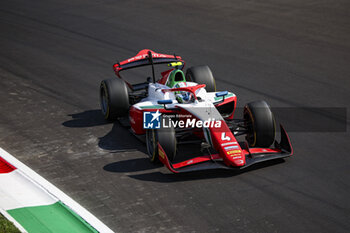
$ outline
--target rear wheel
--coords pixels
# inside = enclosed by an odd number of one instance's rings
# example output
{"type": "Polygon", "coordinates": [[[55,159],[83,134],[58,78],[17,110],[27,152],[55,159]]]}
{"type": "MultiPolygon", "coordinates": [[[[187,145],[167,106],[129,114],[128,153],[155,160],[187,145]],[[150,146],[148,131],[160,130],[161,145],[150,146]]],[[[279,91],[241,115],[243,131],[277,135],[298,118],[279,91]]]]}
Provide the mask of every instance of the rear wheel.
{"type": "Polygon", "coordinates": [[[128,112],[129,108],[129,99],[127,87],[126,83],[120,79],[112,78],[114,79],[109,79],[101,81],[100,90],[100,101],[101,109],[102,113],[107,120],[115,120],[119,117],[126,116],[128,112]]]}
{"type": "Polygon", "coordinates": [[[173,128],[163,128],[159,129],[150,129],[146,131],[146,144],[149,158],[151,162],[155,163],[159,161],[158,146],[158,142],[162,147],[168,158],[171,162],[175,159],[177,143],[175,133],[175,129],[173,128]]]}
{"type": "Polygon", "coordinates": [[[206,86],[205,90],[206,89],[209,92],[214,92],[216,91],[216,87],[215,80],[209,67],[207,66],[195,66],[188,69],[187,68],[186,76],[186,80],[195,82],[199,84],[205,84],[206,86]]]}
{"type": "Polygon", "coordinates": [[[275,137],[275,121],[274,116],[270,109],[269,105],[264,101],[256,101],[247,104],[244,108],[244,117],[248,131],[246,138],[247,141],[250,147],[270,147],[274,141],[275,137]]]}

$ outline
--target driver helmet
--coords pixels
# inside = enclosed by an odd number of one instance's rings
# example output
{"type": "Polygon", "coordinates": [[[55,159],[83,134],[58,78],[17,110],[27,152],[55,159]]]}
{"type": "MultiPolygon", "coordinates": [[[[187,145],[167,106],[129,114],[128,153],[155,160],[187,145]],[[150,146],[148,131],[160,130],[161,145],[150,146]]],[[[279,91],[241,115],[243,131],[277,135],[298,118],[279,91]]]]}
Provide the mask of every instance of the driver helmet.
{"type": "MultiPolygon", "coordinates": [[[[175,96],[176,96],[176,100],[180,103],[190,103],[194,98],[193,94],[187,91],[176,91],[178,92],[174,92],[175,96]]],[[[172,87],[175,88],[186,87],[188,86],[186,82],[178,82],[172,87]]]]}

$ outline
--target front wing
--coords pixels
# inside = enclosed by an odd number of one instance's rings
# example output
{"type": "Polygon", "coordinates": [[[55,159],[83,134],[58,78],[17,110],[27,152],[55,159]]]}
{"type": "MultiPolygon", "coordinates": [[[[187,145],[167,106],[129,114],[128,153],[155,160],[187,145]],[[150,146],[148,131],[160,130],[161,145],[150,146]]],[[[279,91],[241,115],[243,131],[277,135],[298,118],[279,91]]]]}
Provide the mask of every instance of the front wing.
{"type": "Polygon", "coordinates": [[[254,164],[270,160],[284,158],[291,156],[293,153],[293,149],[288,135],[282,125],[280,125],[281,133],[281,138],[280,142],[275,141],[274,146],[276,148],[250,148],[242,149],[245,155],[246,162],[243,166],[235,167],[226,165],[218,154],[214,154],[195,157],[191,159],[177,163],[171,163],[168,158],[165,152],[158,142],[159,159],[168,169],[174,173],[179,173],[197,171],[201,170],[220,169],[233,169],[238,170],[246,168],[254,164]]]}

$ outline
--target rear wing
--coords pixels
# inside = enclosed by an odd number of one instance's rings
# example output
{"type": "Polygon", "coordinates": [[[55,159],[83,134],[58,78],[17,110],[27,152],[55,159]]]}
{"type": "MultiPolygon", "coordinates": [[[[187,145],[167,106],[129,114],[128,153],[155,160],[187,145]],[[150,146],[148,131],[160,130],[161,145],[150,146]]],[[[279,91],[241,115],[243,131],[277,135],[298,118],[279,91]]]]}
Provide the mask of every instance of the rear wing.
{"type": "Polygon", "coordinates": [[[119,71],[120,73],[120,71],[129,69],[148,65],[169,63],[181,61],[184,65],[185,63],[181,57],[174,54],[175,55],[160,54],[148,49],[144,49],[140,51],[139,51],[137,55],[121,62],[119,62],[113,65],[113,68],[117,76],[120,77],[119,71]]]}

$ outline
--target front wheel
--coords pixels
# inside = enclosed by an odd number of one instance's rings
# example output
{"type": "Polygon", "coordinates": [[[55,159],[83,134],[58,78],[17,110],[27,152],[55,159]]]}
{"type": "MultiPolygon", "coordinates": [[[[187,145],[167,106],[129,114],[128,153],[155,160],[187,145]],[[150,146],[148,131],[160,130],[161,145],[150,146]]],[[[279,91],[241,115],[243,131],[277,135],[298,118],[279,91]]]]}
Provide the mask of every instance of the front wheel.
{"type": "Polygon", "coordinates": [[[158,144],[157,146],[158,138],[155,129],[150,129],[146,131],[146,145],[149,158],[152,163],[155,163],[159,161],[158,156],[158,144]]]}
{"type": "Polygon", "coordinates": [[[163,128],[159,129],[150,129],[146,131],[146,144],[149,158],[152,163],[155,163],[159,161],[158,155],[158,143],[161,145],[168,158],[171,163],[175,158],[175,157],[177,150],[177,142],[174,128],[163,128]]]}
{"type": "Polygon", "coordinates": [[[247,141],[250,147],[262,147],[266,148],[271,146],[275,139],[275,119],[273,114],[268,104],[264,101],[256,101],[247,104],[244,108],[244,117],[248,131],[246,138],[247,141]]]}

